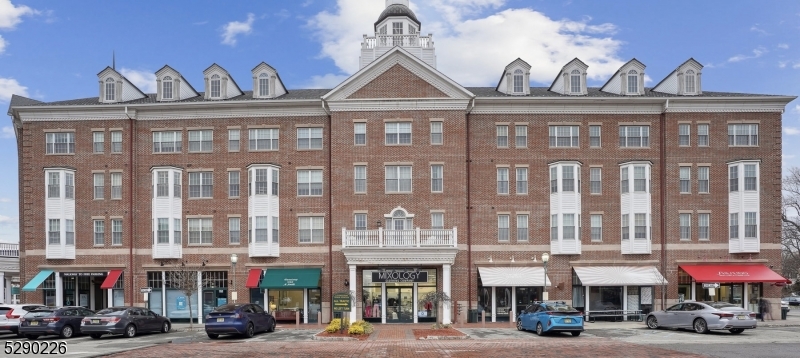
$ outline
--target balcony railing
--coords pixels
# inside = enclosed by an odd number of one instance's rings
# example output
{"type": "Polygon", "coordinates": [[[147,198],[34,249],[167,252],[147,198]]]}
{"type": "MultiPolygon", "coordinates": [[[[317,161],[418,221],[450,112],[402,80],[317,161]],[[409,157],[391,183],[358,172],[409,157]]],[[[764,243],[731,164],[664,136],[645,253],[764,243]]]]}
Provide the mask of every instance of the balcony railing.
{"type": "Polygon", "coordinates": [[[457,247],[457,227],[450,229],[422,229],[418,228],[410,230],[385,230],[382,228],[375,230],[349,230],[342,228],[342,248],[363,247],[457,247]]]}
{"type": "Polygon", "coordinates": [[[0,243],[0,257],[19,258],[19,244],[17,243],[0,243]]]}
{"type": "Polygon", "coordinates": [[[432,36],[406,35],[379,35],[374,37],[364,37],[362,44],[362,49],[370,49],[382,47],[392,47],[396,46],[407,47],[433,48],[432,36]]]}

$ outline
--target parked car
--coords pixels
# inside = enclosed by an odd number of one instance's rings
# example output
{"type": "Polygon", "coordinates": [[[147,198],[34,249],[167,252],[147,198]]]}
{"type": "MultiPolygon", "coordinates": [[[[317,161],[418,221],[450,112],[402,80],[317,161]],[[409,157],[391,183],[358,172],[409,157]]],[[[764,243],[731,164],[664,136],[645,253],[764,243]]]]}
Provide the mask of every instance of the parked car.
{"type": "Polygon", "coordinates": [[[19,331],[20,318],[27,314],[30,311],[39,308],[47,307],[41,304],[16,304],[6,305],[0,305],[0,334],[6,333],[9,331],[21,337],[22,336],[19,331]]]}
{"type": "Polygon", "coordinates": [[[94,312],[82,307],[69,306],[58,308],[39,308],[28,312],[25,316],[20,318],[19,332],[27,338],[33,340],[43,335],[57,335],[61,338],[70,338],[80,333],[80,329],[81,323],[84,317],[94,315],[94,312]]]}
{"type": "Polygon", "coordinates": [[[274,317],[263,309],[260,305],[248,303],[239,303],[237,304],[228,304],[217,307],[205,317],[205,330],[209,338],[214,339],[218,338],[220,334],[240,334],[249,338],[262,331],[272,332],[275,330],[276,322],[274,317]]]}
{"type": "Polygon", "coordinates": [[[564,302],[537,302],[530,305],[518,315],[517,322],[517,329],[521,331],[524,330],[534,330],[539,336],[552,332],[569,332],[574,336],[579,336],[584,329],[584,319],[582,313],[564,302]]]}
{"type": "Polygon", "coordinates": [[[81,333],[90,335],[90,337],[96,339],[105,334],[121,334],[128,338],[133,338],[138,332],[157,332],[166,333],[170,331],[171,327],[171,322],[168,317],[161,316],[147,309],[135,307],[110,307],[99,311],[94,315],[83,318],[81,325],[81,333]]]}
{"type": "Polygon", "coordinates": [[[706,333],[710,330],[728,330],[733,334],[743,333],[745,329],[755,329],[757,325],[756,314],[737,305],[721,302],[704,303],[700,302],[684,302],[672,306],[663,311],[655,311],[648,314],[645,320],[646,324],[650,329],[667,328],[683,328],[692,329],[698,333],[706,333]]]}
{"type": "Polygon", "coordinates": [[[787,301],[790,306],[800,306],[800,297],[792,296],[788,296],[790,297],[785,297],[780,300],[785,301],[787,301]]]}

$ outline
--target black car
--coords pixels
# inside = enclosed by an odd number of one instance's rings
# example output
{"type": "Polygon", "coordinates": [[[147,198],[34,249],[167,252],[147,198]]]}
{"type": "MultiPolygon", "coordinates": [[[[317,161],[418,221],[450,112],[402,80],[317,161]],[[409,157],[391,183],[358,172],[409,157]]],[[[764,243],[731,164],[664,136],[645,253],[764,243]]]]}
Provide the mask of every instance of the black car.
{"type": "Polygon", "coordinates": [[[782,301],[787,301],[790,306],[800,306],[800,296],[788,296],[790,297],[786,297],[782,298],[782,301]]]}
{"type": "Polygon", "coordinates": [[[86,334],[95,339],[99,338],[105,334],[121,334],[128,338],[133,338],[138,332],[160,332],[165,333],[169,332],[171,328],[171,321],[166,317],[158,315],[147,309],[136,307],[111,307],[98,311],[95,315],[83,318],[81,326],[81,333],[86,334]]]}
{"type": "Polygon", "coordinates": [[[70,338],[80,333],[81,323],[84,317],[94,315],[94,312],[82,307],[67,306],[69,307],[53,308],[42,307],[29,312],[20,319],[19,333],[23,335],[29,339],[34,340],[43,335],[57,335],[61,338],[70,338]]]}

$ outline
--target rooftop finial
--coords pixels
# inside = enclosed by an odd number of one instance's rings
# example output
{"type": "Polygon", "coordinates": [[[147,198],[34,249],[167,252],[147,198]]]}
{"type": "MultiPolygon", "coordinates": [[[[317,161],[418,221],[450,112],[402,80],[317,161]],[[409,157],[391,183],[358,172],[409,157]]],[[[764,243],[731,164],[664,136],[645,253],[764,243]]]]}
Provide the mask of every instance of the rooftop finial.
{"type": "Polygon", "coordinates": [[[411,7],[409,5],[409,0],[387,0],[385,1],[386,7],[389,7],[390,5],[397,4],[403,5],[407,7],[411,7]]]}
{"type": "Polygon", "coordinates": [[[112,69],[116,70],[115,67],[115,52],[116,51],[112,50],[112,69]]]}

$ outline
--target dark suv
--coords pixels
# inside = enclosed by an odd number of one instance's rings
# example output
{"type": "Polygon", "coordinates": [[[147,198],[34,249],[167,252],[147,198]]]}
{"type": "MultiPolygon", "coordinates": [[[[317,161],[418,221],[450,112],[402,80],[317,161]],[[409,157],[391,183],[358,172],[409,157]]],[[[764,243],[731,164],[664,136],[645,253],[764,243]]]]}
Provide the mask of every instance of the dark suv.
{"type": "Polygon", "coordinates": [[[20,319],[19,333],[32,340],[44,335],[57,335],[61,338],[70,338],[74,335],[80,333],[81,323],[84,317],[94,315],[94,312],[82,307],[69,306],[58,308],[40,308],[29,312],[20,319]]]}

